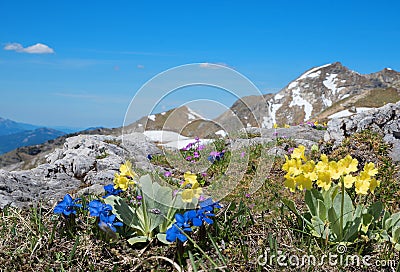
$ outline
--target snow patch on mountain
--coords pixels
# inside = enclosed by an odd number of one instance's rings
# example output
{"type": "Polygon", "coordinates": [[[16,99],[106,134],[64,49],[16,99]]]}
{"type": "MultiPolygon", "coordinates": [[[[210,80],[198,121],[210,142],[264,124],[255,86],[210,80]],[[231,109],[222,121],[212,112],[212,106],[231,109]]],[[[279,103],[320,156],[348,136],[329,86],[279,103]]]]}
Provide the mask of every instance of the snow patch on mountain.
{"type": "Polygon", "coordinates": [[[279,93],[277,93],[274,97],[275,100],[279,100],[283,98],[285,96],[279,93]]]}
{"type": "Polygon", "coordinates": [[[297,88],[292,91],[292,100],[290,104],[289,103],[289,107],[291,107],[295,105],[300,106],[304,106],[305,116],[305,120],[306,120],[310,119],[313,108],[312,104],[306,100],[301,97],[300,92],[300,88],[297,88]]]}
{"type": "Polygon", "coordinates": [[[227,136],[227,134],[224,130],[220,130],[214,133],[217,135],[221,135],[219,136],[223,137],[227,136]]]}
{"type": "Polygon", "coordinates": [[[322,68],[332,65],[331,64],[330,62],[329,64],[327,64],[317,67],[315,67],[309,70],[298,78],[298,80],[307,78],[308,77],[313,77],[320,76],[315,73],[313,73],[321,69],[322,68]]]}
{"type": "Polygon", "coordinates": [[[149,115],[148,118],[149,119],[153,121],[155,121],[156,117],[156,115],[152,114],[154,115],[149,115]]]}
{"type": "Polygon", "coordinates": [[[374,108],[362,107],[358,107],[360,108],[356,108],[356,112],[350,112],[350,111],[346,109],[328,116],[328,119],[332,119],[336,118],[347,117],[353,115],[357,113],[359,113],[373,109],[374,108]]]}
{"type": "Polygon", "coordinates": [[[158,142],[162,143],[167,142],[176,141],[190,139],[187,137],[183,136],[178,133],[171,131],[165,131],[152,130],[148,130],[143,132],[143,134],[147,137],[153,142],[158,142]]]}
{"type": "Polygon", "coordinates": [[[324,104],[326,107],[330,107],[332,105],[332,101],[328,98],[325,97],[325,95],[322,95],[322,100],[324,104]]]}

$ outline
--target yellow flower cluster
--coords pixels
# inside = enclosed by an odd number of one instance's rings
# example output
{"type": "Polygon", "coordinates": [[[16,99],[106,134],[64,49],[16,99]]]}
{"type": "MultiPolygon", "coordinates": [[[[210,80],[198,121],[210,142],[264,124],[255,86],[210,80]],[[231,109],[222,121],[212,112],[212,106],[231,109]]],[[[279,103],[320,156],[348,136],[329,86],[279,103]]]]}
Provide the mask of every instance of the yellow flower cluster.
{"type": "Polygon", "coordinates": [[[295,191],[296,188],[301,189],[311,189],[313,182],[316,182],[317,186],[325,190],[329,190],[333,180],[338,180],[342,179],[345,188],[351,188],[354,183],[356,193],[364,195],[370,190],[373,193],[376,187],[379,186],[380,182],[374,178],[378,171],[372,162],[365,165],[363,171],[361,171],[357,177],[350,174],[357,171],[358,161],[349,155],[337,162],[335,161],[329,161],[326,155],[322,154],[318,163],[316,163],[312,160],[307,160],[304,154],[305,150],[305,146],[301,145],[294,149],[290,159],[285,155],[286,161],[282,167],[282,169],[288,173],[285,176],[285,186],[289,188],[291,191],[295,191]]]}
{"type": "Polygon", "coordinates": [[[202,188],[201,188],[199,183],[198,183],[196,174],[193,174],[189,172],[185,172],[184,177],[185,181],[182,183],[181,187],[184,188],[190,185],[190,188],[182,190],[182,200],[185,202],[192,202],[193,198],[199,198],[202,193],[202,188]]]}
{"type": "Polygon", "coordinates": [[[114,180],[114,189],[118,189],[119,188],[123,190],[124,191],[128,189],[129,185],[134,184],[135,184],[135,180],[137,179],[137,175],[132,169],[132,164],[130,161],[126,161],[125,164],[120,165],[120,173],[115,173],[114,180]]]}

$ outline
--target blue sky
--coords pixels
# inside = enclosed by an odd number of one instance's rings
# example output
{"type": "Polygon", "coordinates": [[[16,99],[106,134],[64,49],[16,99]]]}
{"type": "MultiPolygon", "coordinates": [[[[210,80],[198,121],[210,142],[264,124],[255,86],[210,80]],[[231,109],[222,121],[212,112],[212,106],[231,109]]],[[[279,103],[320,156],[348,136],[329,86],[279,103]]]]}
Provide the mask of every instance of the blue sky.
{"type": "MultiPolygon", "coordinates": [[[[278,91],[309,68],[337,61],[361,73],[371,73],[387,67],[400,71],[400,22],[397,17],[400,4],[396,1],[250,1],[63,1],[24,1],[0,0],[0,116],[22,122],[51,126],[89,127],[94,126],[116,127],[121,125],[130,102],[140,87],[157,74],[173,67],[190,63],[221,63],[233,68],[247,77],[264,93],[278,91]]],[[[205,98],[222,100],[229,107],[236,98],[205,89],[187,88],[185,100],[197,99],[199,91],[205,98]]],[[[167,108],[185,103],[172,95],[162,108],[167,108]]]]}

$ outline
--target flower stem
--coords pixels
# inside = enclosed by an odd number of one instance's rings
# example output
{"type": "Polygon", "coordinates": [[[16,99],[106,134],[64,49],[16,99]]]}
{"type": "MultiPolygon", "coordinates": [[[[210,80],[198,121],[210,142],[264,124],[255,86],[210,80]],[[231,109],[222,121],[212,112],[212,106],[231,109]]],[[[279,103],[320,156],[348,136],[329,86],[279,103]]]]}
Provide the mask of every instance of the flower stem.
{"type": "Polygon", "coordinates": [[[344,184],[344,180],[343,175],[340,179],[341,185],[341,206],[340,221],[340,240],[343,240],[343,227],[344,221],[343,223],[344,209],[344,195],[345,191],[344,184]]]}

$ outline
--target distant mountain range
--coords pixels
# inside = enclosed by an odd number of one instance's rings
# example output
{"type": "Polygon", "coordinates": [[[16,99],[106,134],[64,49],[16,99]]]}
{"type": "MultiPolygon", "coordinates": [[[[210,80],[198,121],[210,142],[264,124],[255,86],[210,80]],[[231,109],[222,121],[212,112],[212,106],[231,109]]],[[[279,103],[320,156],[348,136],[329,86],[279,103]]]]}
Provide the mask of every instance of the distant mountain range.
{"type": "Polygon", "coordinates": [[[0,154],[5,153],[20,147],[41,144],[49,140],[52,140],[61,136],[81,130],[77,128],[61,127],[55,127],[51,128],[47,127],[42,127],[35,125],[23,123],[18,122],[0,117],[0,154]]]}
{"type": "Polygon", "coordinates": [[[12,134],[4,135],[0,135],[0,154],[2,154],[15,149],[22,146],[29,146],[46,142],[46,141],[54,139],[59,137],[65,135],[65,133],[57,130],[46,128],[39,128],[32,130],[28,130],[12,134]]]}
{"type": "Polygon", "coordinates": [[[40,127],[38,126],[28,124],[16,122],[11,120],[2,118],[0,116],[0,136],[3,135],[8,135],[17,133],[29,130],[34,130],[40,127]]]}

